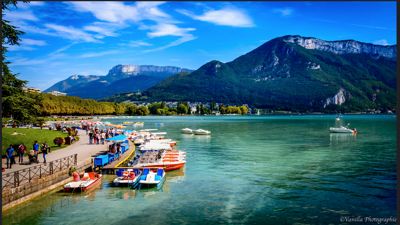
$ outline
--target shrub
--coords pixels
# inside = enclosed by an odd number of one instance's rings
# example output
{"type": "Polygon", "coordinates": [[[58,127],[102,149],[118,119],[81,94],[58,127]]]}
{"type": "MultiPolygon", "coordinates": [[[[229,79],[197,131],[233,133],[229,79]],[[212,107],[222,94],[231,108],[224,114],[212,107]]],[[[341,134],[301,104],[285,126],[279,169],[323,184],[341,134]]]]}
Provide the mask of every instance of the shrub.
{"type": "Polygon", "coordinates": [[[64,142],[64,139],[61,137],[56,137],[53,141],[54,144],[60,147],[64,142]]]}
{"type": "Polygon", "coordinates": [[[73,172],[77,171],[77,168],[75,166],[71,166],[73,167],[70,167],[69,172],[70,177],[71,176],[73,172]]]}

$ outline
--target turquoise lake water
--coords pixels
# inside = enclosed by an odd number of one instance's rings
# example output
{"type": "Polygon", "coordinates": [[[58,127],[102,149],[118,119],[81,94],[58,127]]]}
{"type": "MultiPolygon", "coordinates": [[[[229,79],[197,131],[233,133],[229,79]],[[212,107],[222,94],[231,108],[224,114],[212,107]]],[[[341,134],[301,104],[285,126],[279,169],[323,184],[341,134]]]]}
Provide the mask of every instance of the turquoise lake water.
{"type": "Polygon", "coordinates": [[[347,115],[343,116],[344,121],[359,131],[357,136],[329,133],[327,129],[335,124],[335,115],[315,115],[311,116],[238,116],[182,117],[132,117],[128,119],[110,119],[102,120],[120,124],[124,121],[145,121],[145,128],[155,128],[168,132],[167,137],[178,141],[178,149],[187,151],[187,165],[181,170],[167,173],[167,178],[162,190],[135,190],[111,187],[110,183],[114,177],[110,175],[104,176],[101,188],[86,194],[68,194],[60,192],[52,193],[17,207],[3,214],[3,224],[142,224],[293,224],[340,224],[341,217],[346,216],[394,217],[396,213],[396,117],[389,115],[347,115]],[[179,130],[186,127],[207,129],[213,132],[211,136],[196,136],[181,134],[179,130]]]}

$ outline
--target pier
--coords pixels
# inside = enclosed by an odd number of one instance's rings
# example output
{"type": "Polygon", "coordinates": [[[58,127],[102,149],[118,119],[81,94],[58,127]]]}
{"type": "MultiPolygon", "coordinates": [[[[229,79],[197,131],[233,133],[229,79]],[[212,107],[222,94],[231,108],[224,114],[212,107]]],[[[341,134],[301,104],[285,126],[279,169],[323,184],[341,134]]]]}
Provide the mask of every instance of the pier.
{"type": "Polygon", "coordinates": [[[114,174],[116,169],[122,168],[124,167],[118,167],[127,161],[135,155],[135,146],[136,145],[132,144],[129,149],[129,150],[119,157],[119,159],[115,160],[111,163],[104,166],[105,167],[100,168],[101,172],[107,174],[114,174]]]}

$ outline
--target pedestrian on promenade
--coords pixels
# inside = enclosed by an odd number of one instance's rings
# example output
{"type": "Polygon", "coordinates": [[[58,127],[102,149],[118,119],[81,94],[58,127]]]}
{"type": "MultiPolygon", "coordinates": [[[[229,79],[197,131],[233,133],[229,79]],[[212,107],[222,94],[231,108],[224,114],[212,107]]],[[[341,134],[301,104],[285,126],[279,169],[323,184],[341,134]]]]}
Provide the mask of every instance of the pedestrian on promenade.
{"type": "Polygon", "coordinates": [[[41,149],[43,156],[44,163],[46,163],[46,156],[48,152],[48,144],[47,146],[46,142],[44,142],[41,147],[41,149]]]}
{"type": "Polygon", "coordinates": [[[101,141],[104,146],[106,135],[107,134],[103,131],[102,130],[101,137],[101,141]]]}
{"type": "Polygon", "coordinates": [[[92,144],[93,142],[93,135],[94,135],[92,131],[90,129],[89,136],[89,144],[92,144]]]}
{"type": "Polygon", "coordinates": [[[33,149],[35,153],[36,157],[37,157],[40,145],[39,145],[38,141],[35,141],[33,145],[33,149]]]}
{"type": "Polygon", "coordinates": [[[23,162],[23,157],[26,151],[26,146],[24,144],[20,144],[18,148],[19,164],[22,164],[23,162]]]}
{"type": "Polygon", "coordinates": [[[10,168],[11,170],[12,162],[12,161],[14,149],[12,145],[10,145],[9,148],[6,149],[6,154],[7,160],[6,165],[7,163],[7,169],[10,168]]]}
{"type": "Polygon", "coordinates": [[[98,145],[100,142],[100,135],[99,130],[96,135],[97,143],[98,145]]]}

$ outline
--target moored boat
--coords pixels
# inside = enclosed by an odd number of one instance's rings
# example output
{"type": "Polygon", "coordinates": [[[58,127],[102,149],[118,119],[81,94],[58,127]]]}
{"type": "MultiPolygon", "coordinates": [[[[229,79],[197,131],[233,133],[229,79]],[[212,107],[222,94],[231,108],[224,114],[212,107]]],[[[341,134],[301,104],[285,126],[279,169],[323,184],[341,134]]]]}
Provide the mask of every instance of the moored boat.
{"type": "Polygon", "coordinates": [[[193,130],[189,128],[184,128],[180,130],[183,132],[181,133],[188,134],[193,134],[193,130]]]}
{"type": "Polygon", "coordinates": [[[193,130],[193,133],[196,135],[210,135],[211,133],[211,131],[200,129],[196,129],[198,130],[193,130]]]}
{"type": "Polygon", "coordinates": [[[131,186],[135,187],[138,183],[141,175],[142,173],[143,172],[138,169],[120,169],[116,171],[117,176],[113,181],[113,185],[118,186],[131,186]]]}
{"type": "Polygon", "coordinates": [[[329,131],[332,133],[355,133],[357,132],[356,129],[352,129],[342,126],[338,127],[330,127],[329,131]]]}
{"type": "Polygon", "coordinates": [[[75,180],[64,185],[64,191],[67,192],[81,192],[88,191],[96,187],[101,183],[102,175],[95,172],[91,172],[85,173],[81,176],[75,172],[73,175],[75,180]]]}
{"type": "Polygon", "coordinates": [[[147,187],[156,187],[159,189],[163,184],[165,180],[165,172],[163,168],[152,169],[148,168],[144,168],[143,170],[143,174],[140,177],[140,182],[139,180],[140,188],[147,187]]]}

